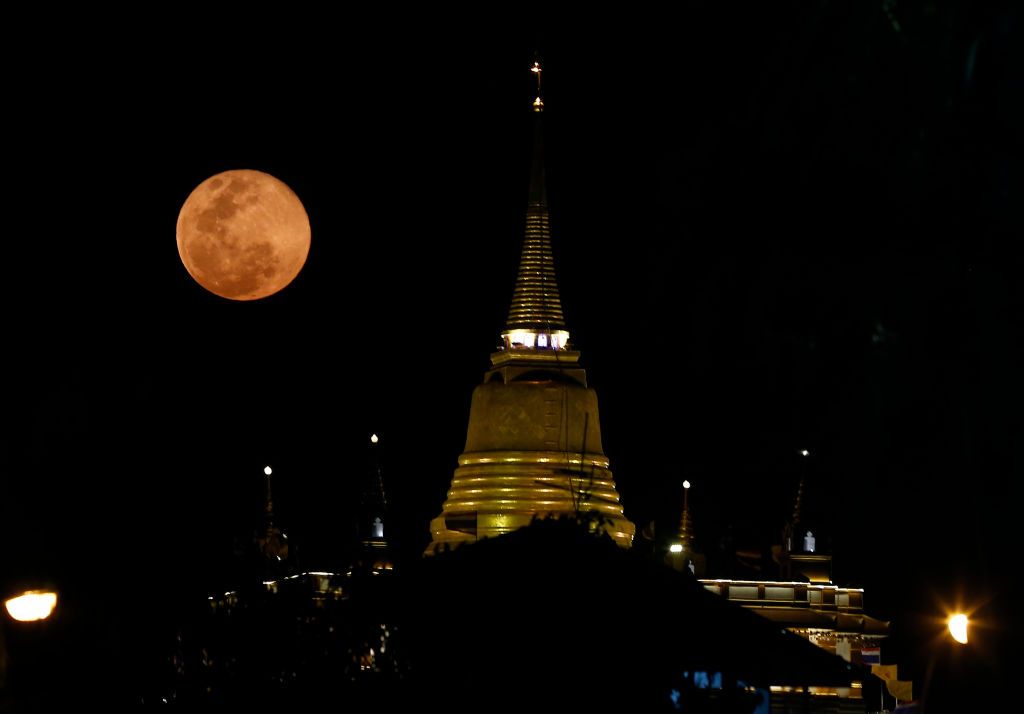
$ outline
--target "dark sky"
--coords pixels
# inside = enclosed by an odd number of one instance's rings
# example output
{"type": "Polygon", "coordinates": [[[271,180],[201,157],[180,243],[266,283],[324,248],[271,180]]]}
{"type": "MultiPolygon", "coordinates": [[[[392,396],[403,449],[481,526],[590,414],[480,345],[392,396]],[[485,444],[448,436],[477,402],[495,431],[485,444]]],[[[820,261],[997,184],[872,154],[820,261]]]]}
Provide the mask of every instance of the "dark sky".
{"type": "Polygon", "coordinates": [[[868,586],[868,606],[881,616],[920,616],[939,600],[1005,598],[1012,477],[1021,470],[1020,437],[1021,98],[1019,13],[954,3],[782,3],[750,13],[697,1],[673,18],[607,18],[540,32],[482,18],[474,31],[459,18],[423,16],[398,27],[383,17],[258,16],[223,22],[140,18],[134,32],[114,31],[113,17],[69,17],[61,28],[26,20],[20,43],[4,48],[7,200],[4,415],[0,459],[8,573],[47,572],[82,583],[115,565],[143,583],[170,580],[203,589],[258,509],[262,465],[275,464],[281,517],[311,553],[344,539],[369,432],[382,434],[397,531],[409,553],[425,546],[464,441],[470,395],[488,365],[511,295],[524,219],[531,134],[529,61],[537,43],[544,52],[548,183],[558,274],[569,327],[600,400],[604,442],[630,519],[674,526],[682,478],[690,478],[697,535],[709,553],[727,536],[752,548],[772,544],[790,510],[802,466],[808,473],[807,515],[831,541],[837,581],[868,586]],[[263,302],[230,303],[196,286],[179,261],[174,238],[176,213],[193,187],[215,172],[233,168],[263,169],[291,185],[309,211],[314,239],[307,265],[292,286],[263,302]]]}

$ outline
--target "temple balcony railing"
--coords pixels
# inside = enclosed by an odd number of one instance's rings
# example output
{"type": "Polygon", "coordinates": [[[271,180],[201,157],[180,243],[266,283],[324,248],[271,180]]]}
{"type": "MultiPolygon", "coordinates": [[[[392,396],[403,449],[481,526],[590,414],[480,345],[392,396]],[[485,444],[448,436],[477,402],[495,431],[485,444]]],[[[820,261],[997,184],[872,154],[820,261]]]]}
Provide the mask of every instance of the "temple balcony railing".
{"type": "Polygon", "coordinates": [[[766,581],[719,579],[700,579],[701,584],[708,590],[739,604],[756,604],[760,606],[796,607],[856,614],[863,613],[863,589],[837,586],[832,584],[782,581],[766,581]]]}

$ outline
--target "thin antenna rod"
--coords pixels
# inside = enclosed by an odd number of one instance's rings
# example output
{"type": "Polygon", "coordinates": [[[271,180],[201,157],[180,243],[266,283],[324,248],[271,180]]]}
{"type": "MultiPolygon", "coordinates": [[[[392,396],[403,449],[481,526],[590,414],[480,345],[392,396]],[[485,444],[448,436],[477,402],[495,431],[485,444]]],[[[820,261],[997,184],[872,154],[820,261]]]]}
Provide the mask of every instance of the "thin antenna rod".
{"type": "Polygon", "coordinates": [[[536,97],[533,103],[534,112],[543,112],[543,104],[541,84],[542,74],[542,70],[539,57],[535,55],[536,58],[530,70],[535,74],[537,82],[537,92],[536,97]]]}

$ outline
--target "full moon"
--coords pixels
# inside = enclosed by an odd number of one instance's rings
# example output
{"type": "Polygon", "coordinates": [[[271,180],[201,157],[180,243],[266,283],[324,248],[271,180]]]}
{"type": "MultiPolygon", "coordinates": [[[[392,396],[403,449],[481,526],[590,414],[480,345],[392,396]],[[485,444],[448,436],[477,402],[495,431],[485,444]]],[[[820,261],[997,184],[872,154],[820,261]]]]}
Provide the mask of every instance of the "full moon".
{"type": "Polygon", "coordinates": [[[198,185],[187,198],[179,213],[176,230],[178,252],[185,267],[198,283],[211,292],[225,298],[242,301],[259,299],[274,294],[289,284],[301,270],[309,253],[311,234],[308,216],[299,198],[286,184],[271,175],[255,170],[230,170],[212,176],[198,185]]]}

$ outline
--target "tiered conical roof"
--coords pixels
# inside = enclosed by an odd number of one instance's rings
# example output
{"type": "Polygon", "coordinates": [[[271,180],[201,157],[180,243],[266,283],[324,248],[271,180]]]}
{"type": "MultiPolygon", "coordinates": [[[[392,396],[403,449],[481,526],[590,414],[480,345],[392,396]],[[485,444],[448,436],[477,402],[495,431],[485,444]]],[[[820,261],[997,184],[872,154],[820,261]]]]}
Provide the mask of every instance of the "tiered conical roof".
{"type": "Polygon", "coordinates": [[[536,111],[534,147],[524,241],[516,283],[505,329],[506,333],[518,329],[546,331],[566,328],[555,274],[551,243],[549,214],[547,207],[543,156],[542,111],[536,111]]]}

